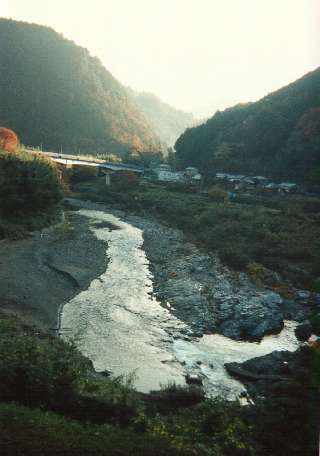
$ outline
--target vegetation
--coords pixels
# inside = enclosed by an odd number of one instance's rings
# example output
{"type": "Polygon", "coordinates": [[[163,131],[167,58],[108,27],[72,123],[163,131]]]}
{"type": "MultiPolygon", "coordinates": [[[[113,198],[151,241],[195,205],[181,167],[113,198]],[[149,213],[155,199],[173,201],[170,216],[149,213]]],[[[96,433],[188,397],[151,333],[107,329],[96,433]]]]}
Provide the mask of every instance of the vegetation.
{"type": "Polygon", "coordinates": [[[53,162],[40,155],[17,150],[14,152],[8,152],[0,149],[0,237],[19,237],[24,235],[26,230],[35,230],[51,224],[58,218],[60,210],[60,206],[63,196],[61,181],[59,173],[53,162]]]}
{"type": "Polygon", "coordinates": [[[114,188],[118,191],[129,191],[133,189],[133,188],[137,188],[139,183],[139,179],[135,173],[130,171],[121,171],[111,176],[112,184],[114,188]]]}
{"type": "Polygon", "coordinates": [[[307,378],[304,366],[297,377],[299,385],[298,392],[285,394],[290,398],[277,397],[253,406],[242,407],[237,403],[205,399],[199,391],[191,387],[183,388],[171,385],[161,391],[145,395],[139,394],[121,378],[107,378],[94,372],[89,361],[85,358],[71,345],[23,324],[16,317],[0,313],[0,454],[21,454],[70,455],[175,456],[270,456],[316,454],[317,442],[316,416],[319,410],[320,359],[317,351],[308,351],[307,363],[315,366],[313,379],[307,378]]]}
{"type": "Polygon", "coordinates": [[[211,186],[208,191],[208,195],[211,200],[218,202],[223,202],[227,201],[228,197],[228,192],[221,187],[217,185],[213,185],[215,186],[211,186]]]}
{"type": "Polygon", "coordinates": [[[2,127],[0,129],[0,148],[9,152],[14,152],[18,146],[19,141],[17,136],[12,130],[2,127]]]}
{"type": "Polygon", "coordinates": [[[229,201],[226,191],[215,187],[209,191],[209,196],[188,192],[181,186],[142,182],[138,188],[125,193],[117,191],[114,187],[106,188],[103,181],[79,183],[75,188],[82,197],[124,205],[128,209],[145,212],[146,210],[182,230],[196,242],[210,251],[217,251],[222,261],[232,268],[249,272],[256,279],[274,286],[291,282],[297,286],[317,289],[320,275],[320,245],[319,241],[320,235],[319,221],[320,203],[318,198],[291,195],[285,196],[238,196],[229,201]],[[271,274],[273,270],[281,275],[271,274]]]}
{"type": "Polygon", "coordinates": [[[216,172],[230,172],[248,175],[263,175],[270,178],[290,180],[312,184],[320,184],[320,158],[319,154],[320,140],[320,67],[297,81],[269,95],[254,103],[240,104],[222,112],[218,112],[204,124],[187,130],[177,141],[175,145],[177,156],[181,166],[195,166],[200,168],[202,172],[208,176],[216,172]]]}
{"type": "Polygon", "coordinates": [[[6,69],[0,76],[0,124],[8,126],[16,131],[24,144],[36,147],[42,145],[43,149],[81,153],[114,153],[126,156],[134,152],[140,154],[157,154],[161,151],[160,142],[146,118],[138,109],[134,100],[127,91],[102,65],[98,59],[90,56],[87,50],[76,45],[47,27],[4,19],[0,19],[0,60],[6,69]]]}
{"type": "Polygon", "coordinates": [[[168,104],[163,102],[153,94],[145,92],[135,92],[129,89],[129,93],[136,98],[135,100],[139,108],[145,115],[152,125],[154,130],[163,143],[168,147],[173,145],[178,137],[183,133],[186,128],[195,125],[195,120],[192,114],[176,109],[168,104]]]}

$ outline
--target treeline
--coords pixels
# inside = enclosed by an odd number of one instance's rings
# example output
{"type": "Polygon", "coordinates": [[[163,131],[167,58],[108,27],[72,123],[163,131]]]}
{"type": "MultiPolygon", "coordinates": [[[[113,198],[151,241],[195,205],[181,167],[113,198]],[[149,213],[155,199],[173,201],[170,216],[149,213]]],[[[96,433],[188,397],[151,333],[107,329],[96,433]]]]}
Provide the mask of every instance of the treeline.
{"type": "Polygon", "coordinates": [[[199,167],[207,176],[216,172],[224,172],[239,173],[249,175],[264,175],[271,178],[291,180],[309,183],[320,183],[320,67],[295,82],[267,96],[255,103],[241,104],[217,113],[204,124],[187,130],[176,142],[175,147],[181,166],[193,165],[199,167]]]}
{"type": "Polygon", "coordinates": [[[0,18],[0,58],[2,69],[0,76],[0,123],[16,131],[24,144],[34,146],[41,146],[45,149],[58,151],[62,148],[67,151],[78,153],[114,153],[122,155],[157,153],[161,150],[160,142],[144,115],[138,109],[133,98],[121,84],[105,69],[98,59],[90,56],[87,50],[76,45],[71,41],[65,39],[50,28],[0,18]]]}

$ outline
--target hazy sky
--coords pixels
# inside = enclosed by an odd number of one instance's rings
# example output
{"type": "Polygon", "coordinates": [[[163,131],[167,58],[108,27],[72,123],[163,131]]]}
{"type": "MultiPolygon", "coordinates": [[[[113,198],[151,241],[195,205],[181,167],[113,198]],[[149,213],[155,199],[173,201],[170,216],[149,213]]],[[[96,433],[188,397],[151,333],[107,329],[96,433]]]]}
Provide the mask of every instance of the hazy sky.
{"type": "Polygon", "coordinates": [[[139,90],[151,91],[164,100],[180,108],[191,110],[212,105],[254,100],[294,80],[320,65],[320,0],[89,0],[0,0],[0,16],[48,25],[68,38],[89,49],[92,54],[98,56],[109,70],[124,84],[139,90]]]}

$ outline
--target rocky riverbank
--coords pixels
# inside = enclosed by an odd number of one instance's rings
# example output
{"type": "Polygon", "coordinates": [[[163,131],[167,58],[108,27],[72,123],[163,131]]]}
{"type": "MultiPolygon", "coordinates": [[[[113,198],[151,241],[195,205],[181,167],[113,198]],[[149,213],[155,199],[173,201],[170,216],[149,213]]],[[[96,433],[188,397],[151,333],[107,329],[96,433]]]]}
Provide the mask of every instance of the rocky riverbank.
{"type": "MultiPolygon", "coordinates": [[[[186,239],[182,232],[165,225],[149,216],[137,216],[101,204],[78,200],[68,200],[72,210],[66,212],[66,220],[64,224],[21,241],[2,244],[2,258],[6,258],[7,265],[6,274],[0,272],[0,279],[2,308],[23,315],[24,319],[46,328],[56,327],[58,310],[64,308],[63,329],[68,329],[78,341],[80,349],[95,363],[98,370],[111,369],[116,375],[140,370],[140,387],[147,391],[150,386],[150,372],[162,372],[162,383],[169,379],[182,383],[184,377],[193,379],[203,385],[208,394],[220,394],[222,384],[228,392],[228,397],[233,397],[243,390],[242,384],[227,377],[223,366],[225,362],[243,361],[276,350],[295,350],[299,345],[293,334],[294,327],[288,321],[283,331],[284,320],[306,319],[306,295],[300,296],[301,303],[285,301],[276,293],[253,284],[246,275],[233,272],[221,264],[217,257],[207,254],[186,239]],[[261,344],[244,343],[237,340],[263,340],[261,344]],[[279,336],[264,338],[267,334],[281,332],[279,336]],[[128,350],[128,339],[133,351],[128,350]],[[99,354],[95,348],[100,344],[99,354]],[[146,353],[150,355],[146,364],[146,353]]],[[[159,385],[158,373],[152,384],[159,385]]]]}
{"type": "MultiPolygon", "coordinates": [[[[144,246],[154,278],[154,294],[164,307],[189,327],[185,337],[193,336],[200,337],[204,334],[219,333],[236,340],[260,340],[266,334],[279,333],[283,327],[283,320],[292,320],[304,322],[310,312],[309,297],[303,292],[297,295],[297,299],[286,300],[270,289],[259,287],[251,281],[246,274],[234,272],[222,265],[217,256],[205,253],[192,243],[187,241],[183,233],[160,222],[149,215],[143,217],[123,212],[101,204],[68,200],[78,207],[86,207],[112,212],[143,231],[144,246]]],[[[0,272],[0,298],[4,309],[16,311],[47,327],[54,327],[56,323],[57,308],[89,286],[91,281],[105,271],[107,259],[104,253],[103,242],[98,240],[90,230],[88,219],[76,213],[67,211],[66,221],[63,225],[52,230],[35,233],[27,240],[1,243],[0,250],[2,265],[0,272]]]]}
{"type": "Polygon", "coordinates": [[[257,400],[263,398],[277,398],[298,397],[305,393],[309,384],[310,387],[310,370],[312,362],[312,353],[309,347],[303,346],[295,352],[281,351],[276,351],[261,357],[253,358],[242,363],[234,362],[225,365],[228,372],[232,377],[236,378],[244,384],[248,393],[253,400],[257,400]]]}
{"type": "MultiPolygon", "coordinates": [[[[219,326],[206,331],[204,326],[212,316],[211,309],[207,306],[208,314],[202,315],[203,308],[197,301],[188,305],[188,313],[181,306],[178,313],[175,304],[175,295],[170,295],[168,299],[160,301],[154,287],[160,285],[150,274],[156,251],[172,259],[171,268],[176,266],[174,252],[181,250],[185,243],[183,234],[150,218],[127,214],[104,205],[77,200],[70,201],[77,213],[86,216],[90,222],[90,227],[97,237],[106,241],[108,245],[109,264],[107,269],[98,279],[92,281],[89,288],[72,299],[63,309],[62,326],[71,330],[65,337],[71,337],[81,352],[90,358],[98,371],[111,370],[114,375],[129,375],[134,372],[136,388],[145,392],[151,389],[158,389],[168,381],[196,383],[202,386],[209,396],[223,396],[232,399],[239,396],[244,388],[240,382],[229,377],[224,368],[225,362],[240,362],[278,350],[297,350],[299,343],[294,335],[295,323],[287,321],[283,330],[278,335],[263,337],[260,344],[235,340],[218,334],[219,326]]],[[[190,243],[189,248],[193,248],[192,266],[197,261],[203,262],[204,254],[190,243]]],[[[185,274],[186,285],[196,285],[188,268],[185,274]]],[[[169,268],[168,274],[172,280],[176,277],[169,268]]],[[[201,288],[203,275],[197,278],[201,288]]],[[[165,286],[174,287],[168,282],[163,282],[165,286]]],[[[214,278],[209,274],[210,280],[215,284],[214,278]]],[[[218,270],[224,279],[224,271],[218,270]]],[[[220,307],[216,306],[219,318],[220,307]]],[[[257,293],[267,293],[258,289],[257,293]]],[[[180,292],[183,297],[184,288],[180,292]]]]}
{"type": "Polygon", "coordinates": [[[90,285],[91,281],[105,271],[107,264],[104,242],[98,240],[89,229],[89,219],[78,214],[66,212],[64,223],[52,228],[33,233],[26,239],[14,241],[5,241],[0,244],[0,305],[2,310],[20,315],[26,321],[47,329],[57,327],[59,308],[73,297],[90,285]]]}
{"type": "Polygon", "coordinates": [[[186,323],[190,330],[185,334],[200,337],[204,334],[218,333],[236,340],[247,340],[258,341],[268,334],[277,334],[282,330],[284,320],[293,320],[304,323],[310,313],[310,302],[311,296],[306,296],[306,292],[297,292],[295,298],[289,300],[282,297],[271,289],[257,285],[244,273],[238,273],[221,264],[217,255],[210,255],[200,249],[194,244],[187,241],[183,233],[179,230],[160,222],[149,214],[140,216],[98,203],[84,202],[77,200],[68,200],[79,207],[83,207],[102,210],[112,213],[143,231],[144,246],[153,276],[154,295],[161,304],[180,320],[186,323]]]}
{"type": "Polygon", "coordinates": [[[154,291],[157,298],[166,307],[178,318],[183,321],[192,329],[193,335],[199,337],[203,335],[216,332],[237,340],[260,340],[266,334],[279,333],[283,327],[283,320],[289,320],[304,321],[308,312],[308,307],[301,302],[293,300],[286,300],[270,289],[259,287],[251,281],[246,274],[234,272],[222,265],[217,256],[205,254],[196,246],[186,240],[182,232],[162,224],[155,219],[133,216],[126,216],[126,220],[143,230],[144,236],[144,248],[150,261],[150,267],[154,277],[154,291]]]}

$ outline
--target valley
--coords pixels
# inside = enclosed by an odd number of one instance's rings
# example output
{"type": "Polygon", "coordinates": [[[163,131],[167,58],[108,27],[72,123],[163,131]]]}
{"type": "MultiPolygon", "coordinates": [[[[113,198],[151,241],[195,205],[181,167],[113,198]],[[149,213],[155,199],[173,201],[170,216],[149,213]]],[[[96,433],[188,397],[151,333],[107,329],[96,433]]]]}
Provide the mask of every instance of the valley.
{"type": "MultiPolygon", "coordinates": [[[[189,23],[187,6],[159,22],[160,9],[150,22],[140,4],[118,10],[118,2],[92,2],[92,10],[78,3],[69,18],[69,1],[57,17],[65,36],[52,28],[51,15],[43,25],[0,17],[0,238],[0,455],[11,456],[215,456],[315,456],[318,452],[320,405],[320,69],[305,64],[286,74],[281,65],[268,65],[269,77],[261,73],[264,62],[258,55],[255,65],[248,63],[252,42],[259,50],[257,29],[238,56],[226,52],[251,34],[255,15],[249,14],[249,28],[226,44],[213,12],[219,2],[210,2],[200,11],[213,13],[197,23],[198,6],[193,5],[189,23]],[[198,121],[187,107],[242,97],[244,101],[198,121]]],[[[265,53],[266,59],[287,41],[279,39],[273,52],[265,53]]],[[[228,14],[220,24],[235,27],[228,14]]]]}

